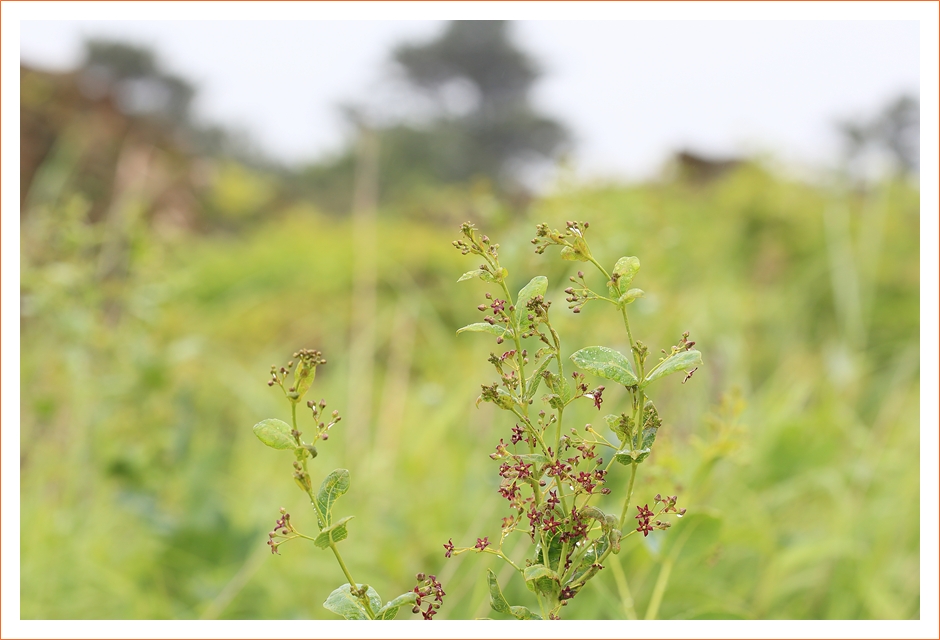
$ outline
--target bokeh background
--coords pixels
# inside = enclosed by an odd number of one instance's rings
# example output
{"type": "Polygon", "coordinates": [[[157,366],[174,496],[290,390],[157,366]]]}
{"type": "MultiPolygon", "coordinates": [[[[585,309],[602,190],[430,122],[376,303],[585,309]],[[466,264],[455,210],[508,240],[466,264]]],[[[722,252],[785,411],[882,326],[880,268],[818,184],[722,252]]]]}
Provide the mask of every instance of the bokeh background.
{"type": "MultiPolygon", "coordinates": [[[[343,552],[353,574],[388,598],[412,588],[416,571],[438,574],[448,595],[440,618],[489,617],[484,568],[509,576],[490,556],[443,557],[442,543],[497,537],[504,508],[490,451],[511,425],[504,415],[474,404],[481,383],[491,382],[490,339],[454,331],[477,318],[483,283],[455,281],[475,264],[450,247],[460,222],[470,219],[498,242],[514,288],[543,273],[567,352],[595,343],[627,348],[615,316],[590,304],[578,317],[565,311],[562,290],[577,265],[530,251],[536,223],[589,220],[594,254],[611,266],[621,255],[639,255],[645,298],[632,306],[634,334],[657,351],[690,330],[706,363],[687,385],[668,379],[656,399],[665,420],[656,449],[638,476],[637,497],[677,493],[691,513],[669,531],[631,542],[564,612],[571,619],[644,618],[655,586],[666,589],[656,617],[667,619],[915,619],[919,617],[919,97],[916,23],[825,23],[769,26],[744,22],[729,45],[721,24],[654,23],[661,50],[627,57],[617,44],[642,25],[465,21],[382,27],[382,23],[306,24],[311,33],[340,30],[373,54],[335,63],[356,70],[332,93],[310,92],[325,69],[288,81],[298,106],[255,121],[216,105],[226,77],[239,78],[246,105],[278,103],[240,56],[264,51],[263,40],[212,38],[237,24],[199,25],[206,37],[192,37],[193,23],[151,23],[135,38],[129,25],[52,23],[60,38],[24,22],[20,73],[21,431],[21,617],[25,619],[253,619],[332,618],[320,604],[344,579],[330,554],[296,541],[275,558],[264,543],[282,505],[302,531],[316,525],[291,477],[290,456],[264,447],[250,430],[261,418],[290,416],[287,403],[265,384],[271,363],[283,363],[300,347],[320,348],[328,359],[311,393],[345,415],[311,467],[316,481],[338,466],[350,469],[353,486],[338,505],[354,519],[343,552]],[[172,44],[181,34],[216,52],[215,65],[189,68],[172,44]],[[553,42],[566,52],[594,45],[593,61],[551,55],[553,42]]],[[[303,25],[270,23],[263,28],[304,51],[303,25]]],[[[511,603],[528,602],[525,587],[516,578],[504,587],[511,603]]],[[[572,422],[598,421],[585,405],[572,422]]],[[[625,400],[612,388],[605,409],[625,400]]]]}

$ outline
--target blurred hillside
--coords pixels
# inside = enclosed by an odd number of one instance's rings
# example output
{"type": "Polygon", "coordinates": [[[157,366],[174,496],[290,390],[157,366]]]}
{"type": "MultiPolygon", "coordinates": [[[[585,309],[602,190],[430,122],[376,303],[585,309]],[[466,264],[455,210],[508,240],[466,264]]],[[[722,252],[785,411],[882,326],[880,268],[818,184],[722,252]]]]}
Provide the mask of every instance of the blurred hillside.
{"type": "MultiPolygon", "coordinates": [[[[285,416],[285,406],[265,383],[271,363],[284,361],[299,347],[319,348],[328,359],[311,392],[345,415],[311,468],[317,478],[342,465],[353,475],[342,507],[354,516],[345,558],[382,595],[407,591],[417,571],[437,573],[449,594],[441,618],[463,619],[489,615],[484,573],[488,557],[467,554],[446,562],[442,542],[497,536],[503,507],[490,451],[512,426],[487,406],[473,407],[481,384],[491,382],[488,339],[454,332],[475,319],[484,285],[455,280],[473,266],[449,245],[461,220],[471,219],[498,242],[514,288],[543,273],[566,354],[596,342],[626,349],[616,319],[591,306],[575,317],[561,305],[572,264],[531,252],[535,223],[590,220],[594,254],[610,265],[622,255],[638,255],[644,266],[636,281],[648,294],[632,308],[633,333],[656,351],[690,330],[706,362],[689,384],[664,384],[656,401],[666,421],[655,451],[638,476],[638,496],[678,493],[691,513],[663,536],[636,537],[564,612],[571,619],[643,618],[655,588],[664,588],[660,619],[907,619],[919,617],[919,192],[909,179],[893,174],[861,184],[835,175],[809,184],[778,175],[760,163],[676,156],[676,170],[649,184],[583,184],[562,177],[549,194],[524,196],[477,171],[395,180],[412,165],[393,156],[395,128],[364,121],[358,146],[332,165],[296,170],[262,161],[188,118],[186,85],[142,55],[129,55],[124,71],[98,71],[99,85],[88,89],[88,65],[69,75],[21,69],[21,617],[25,619],[332,618],[320,605],[342,578],[329,554],[297,543],[273,557],[264,542],[281,506],[289,508],[298,527],[312,528],[310,510],[290,480],[290,462],[259,443],[250,430],[261,418],[285,416]],[[134,91],[165,98],[135,102],[134,91]]],[[[511,580],[506,597],[522,602],[526,587],[511,580]]],[[[596,410],[579,406],[573,421],[597,421],[596,410]]],[[[604,398],[611,410],[625,399],[612,388],[604,398]]]]}

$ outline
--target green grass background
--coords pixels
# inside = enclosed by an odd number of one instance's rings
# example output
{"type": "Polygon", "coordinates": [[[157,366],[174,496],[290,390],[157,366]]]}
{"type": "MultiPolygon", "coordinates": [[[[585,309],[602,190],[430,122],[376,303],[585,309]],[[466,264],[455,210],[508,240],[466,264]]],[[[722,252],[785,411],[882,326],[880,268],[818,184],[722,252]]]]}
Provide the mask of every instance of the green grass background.
{"type": "MultiPolygon", "coordinates": [[[[655,398],[665,423],[653,453],[637,475],[636,502],[676,492],[690,513],[669,531],[630,537],[622,552],[563,612],[570,619],[644,618],[657,582],[664,591],[659,619],[904,619],[919,618],[919,192],[891,181],[860,192],[800,183],[748,166],[712,184],[571,185],[536,201],[522,217],[493,201],[440,195],[457,215],[445,222],[402,210],[378,212],[374,357],[351,363],[350,324],[354,246],[351,222],[298,204],[268,205],[262,222],[223,235],[157,233],[128,208],[122,228],[83,223],[84,202],[62,193],[35,202],[22,227],[21,414],[21,617],[25,619],[190,618],[334,618],[320,604],[344,579],[331,554],[297,540],[272,557],[265,542],[282,505],[301,530],[315,530],[314,514],[291,479],[291,455],[263,447],[250,428],[264,417],[290,418],[288,404],[265,384],[271,363],[283,363],[300,346],[321,349],[327,358],[311,393],[345,415],[368,408],[370,420],[340,422],[310,468],[316,482],[337,466],[350,469],[353,486],[337,505],[338,515],[355,515],[342,551],[353,575],[388,599],[413,587],[415,572],[436,573],[448,594],[440,618],[490,617],[484,570],[493,566],[511,603],[533,605],[523,584],[490,556],[466,554],[447,562],[441,545],[449,538],[468,546],[484,534],[496,539],[505,509],[490,451],[513,423],[490,405],[473,406],[481,385],[496,380],[486,360],[493,338],[454,330],[478,319],[485,284],[455,280],[477,264],[450,247],[463,212],[497,242],[514,291],[535,275],[546,275],[566,355],[590,343],[628,349],[616,313],[592,304],[577,316],[567,311],[562,290],[580,264],[563,262],[552,249],[537,257],[528,242],[538,221],[560,228],[567,219],[589,220],[594,255],[610,266],[622,255],[638,255],[643,266],[635,282],[648,296],[630,306],[633,334],[657,353],[689,330],[706,363],[686,386],[677,375],[660,383],[655,398]],[[122,278],[101,278],[102,256],[113,250],[124,263],[122,278]],[[371,380],[350,380],[350,369],[372,363],[371,380]]],[[[570,427],[600,419],[587,402],[570,416],[570,427]]],[[[604,414],[627,401],[623,390],[609,389],[604,414]]],[[[610,486],[626,486],[626,472],[614,470],[610,486]]],[[[600,506],[618,510],[617,492],[600,506]]]]}

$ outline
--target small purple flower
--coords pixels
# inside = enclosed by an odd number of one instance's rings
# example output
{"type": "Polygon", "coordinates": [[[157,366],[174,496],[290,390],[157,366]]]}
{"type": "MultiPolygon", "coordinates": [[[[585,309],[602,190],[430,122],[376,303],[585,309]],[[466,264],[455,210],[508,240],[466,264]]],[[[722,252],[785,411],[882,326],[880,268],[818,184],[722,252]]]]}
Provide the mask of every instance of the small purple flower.
{"type": "Polygon", "coordinates": [[[557,529],[562,523],[554,519],[554,514],[550,514],[542,523],[543,530],[547,531],[551,533],[555,533],[557,529]]]}
{"type": "Polygon", "coordinates": [[[600,411],[603,400],[602,395],[605,389],[605,386],[601,385],[594,390],[586,396],[593,398],[595,407],[600,411]]]}

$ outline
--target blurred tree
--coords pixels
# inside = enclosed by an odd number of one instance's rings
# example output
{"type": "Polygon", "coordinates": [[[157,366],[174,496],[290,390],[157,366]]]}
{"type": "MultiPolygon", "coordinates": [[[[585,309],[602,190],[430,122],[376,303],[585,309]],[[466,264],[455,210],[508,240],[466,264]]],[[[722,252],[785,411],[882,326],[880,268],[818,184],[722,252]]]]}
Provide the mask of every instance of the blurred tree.
{"type": "Polygon", "coordinates": [[[449,93],[465,91],[464,100],[472,101],[469,116],[478,117],[485,114],[498,115],[507,109],[526,108],[528,93],[539,74],[533,61],[524,53],[517,49],[509,39],[506,21],[453,21],[440,37],[424,45],[402,44],[393,53],[394,60],[403,67],[409,80],[417,86],[432,93],[446,106],[449,93]],[[466,95],[467,89],[473,95],[466,95]]]}
{"type": "Polygon", "coordinates": [[[160,69],[153,53],[148,49],[118,42],[93,39],[85,42],[85,56],[81,77],[83,88],[92,97],[98,98],[110,95],[121,110],[129,115],[145,115],[162,117],[177,125],[190,125],[190,105],[195,93],[193,86],[183,79],[160,69]]]}
{"type": "Polygon", "coordinates": [[[498,185],[507,186],[517,179],[519,164],[550,158],[568,141],[568,134],[560,123],[535,111],[529,103],[529,94],[540,73],[535,62],[512,42],[507,21],[453,21],[439,37],[425,44],[402,44],[394,51],[393,58],[401,67],[412,86],[432,98],[438,115],[423,134],[402,126],[392,129],[389,142],[399,148],[415,147],[410,155],[423,154],[428,168],[440,179],[446,181],[464,181],[475,176],[486,176],[498,185]]]}
{"type": "Polygon", "coordinates": [[[882,112],[875,125],[878,136],[897,162],[898,167],[903,171],[913,173],[919,171],[919,102],[916,98],[909,96],[901,96],[889,104],[882,112]]]}
{"type": "MultiPolygon", "coordinates": [[[[390,56],[401,73],[404,100],[385,101],[369,118],[379,140],[379,191],[384,201],[413,200],[418,193],[425,193],[443,185],[466,185],[485,182],[501,194],[526,194],[525,172],[559,155],[571,140],[565,127],[555,119],[537,112],[530,103],[530,91],[541,74],[534,60],[512,42],[508,21],[452,21],[439,37],[425,43],[399,45],[390,56]],[[411,98],[429,107],[417,119],[414,113],[390,113],[411,98]]],[[[328,210],[348,211],[354,144],[340,155],[314,165],[300,174],[311,197],[328,210]]],[[[347,120],[360,124],[365,110],[346,106],[347,120]]]]}
{"type": "Polygon", "coordinates": [[[916,175],[919,171],[919,99],[909,95],[901,95],[886,104],[876,116],[868,120],[844,121],[837,126],[843,138],[846,160],[850,170],[855,173],[864,173],[866,169],[865,165],[873,159],[887,161],[896,172],[903,174],[916,175]]]}
{"type": "Polygon", "coordinates": [[[80,87],[86,96],[94,100],[109,99],[125,115],[144,119],[154,124],[163,125],[181,133],[187,147],[197,154],[232,157],[261,170],[274,170],[274,164],[261,156],[244,133],[219,126],[195,121],[190,107],[197,91],[189,81],[165,69],[156,55],[150,49],[117,41],[91,39],[85,42],[85,56],[78,73],[80,87]]]}

